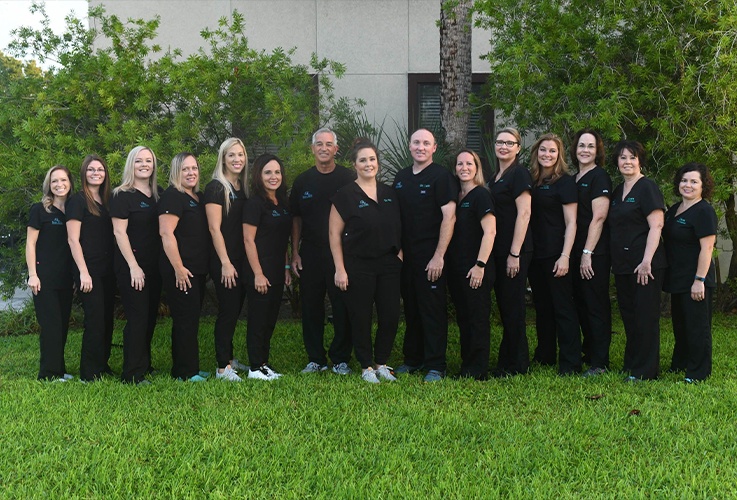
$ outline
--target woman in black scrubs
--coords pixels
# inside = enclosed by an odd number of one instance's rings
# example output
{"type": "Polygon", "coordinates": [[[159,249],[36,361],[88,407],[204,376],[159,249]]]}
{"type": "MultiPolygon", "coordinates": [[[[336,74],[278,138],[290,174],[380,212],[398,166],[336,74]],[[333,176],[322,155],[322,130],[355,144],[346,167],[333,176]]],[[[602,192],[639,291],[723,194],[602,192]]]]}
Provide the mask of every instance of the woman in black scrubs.
{"type": "Polygon", "coordinates": [[[497,222],[497,232],[492,254],[496,271],[494,288],[503,327],[503,335],[499,350],[498,363],[493,375],[501,377],[527,373],[529,369],[529,356],[525,317],[525,297],[527,276],[532,255],[532,242],[529,230],[529,224],[531,212],[531,191],[532,181],[528,170],[518,163],[518,156],[521,145],[521,137],[518,131],[512,128],[505,128],[498,132],[495,142],[495,151],[497,159],[497,170],[490,186],[497,222]]]}
{"type": "Polygon", "coordinates": [[[103,159],[96,155],[88,155],[84,160],[81,167],[81,190],[68,200],[66,208],[68,240],[77,269],[76,283],[84,311],[84,329],[80,367],[80,379],[87,382],[97,380],[104,374],[113,374],[108,364],[111,351],[114,321],[115,277],[113,270],[114,243],[112,222],[108,210],[111,191],[108,169],[103,159]]]}
{"type": "Polygon", "coordinates": [[[357,176],[356,181],[343,187],[333,196],[329,224],[329,240],[335,266],[335,284],[343,293],[351,324],[352,339],[356,357],[362,368],[362,380],[371,383],[380,383],[380,378],[389,381],[396,381],[392,368],[387,365],[397,332],[400,309],[400,281],[402,261],[401,244],[401,222],[398,202],[394,189],[376,180],[379,169],[378,149],[367,139],[360,138],[355,141],[350,154],[357,176]],[[376,305],[378,326],[374,345],[372,350],[372,320],[374,303],[376,305]]]}
{"type": "Polygon", "coordinates": [[[659,338],[660,298],[667,264],[661,240],[665,209],[663,196],[656,183],[644,176],[641,171],[646,161],[644,148],[639,142],[625,140],[618,143],[614,148],[613,157],[623,178],[623,183],[617,186],[612,195],[609,219],[611,242],[610,250],[612,266],[617,292],[617,299],[626,335],[623,371],[628,374],[625,380],[629,382],[652,379],[656,379],[659,373],[659,338]]]}
{"type": "Polygon", "coordinates": [[[681,201],[671,206],[665,215],[664,242],[669,266],[664,289],[671,294],[671,309],[675,343],[670,370],[677,372],[685,371],[685,381],[689,383],[706,379],[712,372],[712,342],[711,325],[713,292],[716,285],[716,277],[712,254],[716,238],[717,218],[714,209],[705,199],[710,198],[714,184],[707,167],[700,163],[687,163],[676,172],[673,181],[674,193],[681,196],[681,201]]]}
{"type": "Polygon", "coordinates": [[[210,251],[210,275],[213,281],[218,299],[218,314],[214,329],[215,346],[217,365],[216,378],[231,381],[243,381],[237,373],[248,368],[233,357],[233,338],[237,321],[245,299],[246,292],[243,282],[243,267],[246,260],[242,226],[243,208],[246,198],[248,158],[243,142],[237,138],[228,138],[221,144],[211,182],[205,188],[204,199],[209,229],[212,240],[212,247],[210,251]]]}
{"type": "Polygon", "coordinates": [[[172,377],[193,382],[204,382],[209,374],[199,371],[198,331],[201,307],[204,297],[209,257],[209,234],[204,204],[199,194],[199,166],[194,154],[184,152],[176,155],[171,161],[170,185],[162,194],[158,205],[160,234],[164,251],[160,264],[164,288],[170,305],[172,321],[172,377]]]}
{"type": "Polygon", "coordinates": [[[63,166],[57,165],[48,170],[43,183],[43,193],[42,202],[32,205],[28,222],[25,254],[29,275],[27,285],[32,293],[36,315],[40,328],[39,342],[40,346],[40,367],[37,379],[64,382],[74,377],[66,373],[64,353],[73,294],[73,262],[67,240],[65,205],[67,199],[74,189],[70,170],[63,166]]]}
{"type": "Polygon", "coordinates": [[[250,366],[248,378],[272,381],[282,376],[268,364],[271,339],[277,320],[284,287],[291,285],[291,276],[287,248],[291,231],[292,217],[287,206],[287,194],[285,173],[281,160],[274,155],[264,154],[255,159],[250,176],[250,197],[243,207],[243,229],[245,249],[249,266],[244,284],[248,298],[247,331],[247,344],[250,366]]]}
{"type": "Polygon", "coordinates": [[[556,134],[543,134],[532,147],[530,168],[533,181],[531,225],[534,249],[529,275],[536,312],[536,329],[538,342],[533,359],[543,365],[554,366],[557,359],[559,375],[569,375],[579,373],[581,369],[581,340],[570,271],[570,257],[576,232],[577,192],[575,180],[568,172],[562,140],[556,134]]]}
{"type": "Polygon", "coordinates": [[[575,133],[573,143],[576,152],[571,155],[573,165],[577,167],[576,182],[578,190],[577,227],[571,258],[571,270],[574,294],[583,341],[584,361],[590,366],[583,376],[588,377],[605,373],[609,366],[609,352],[611,340],[611,303],[609,293],[610,278],[609,233],[607,220],[613,183],[608,173],[604,170],[605,154],[603,141],[599,133],[591,129],[583,129],[575,133]]]}
{"type": "Polygon", "coordinates": [[[464,148],[456,157],[455,174],[461,183],[456,212],[456,220],[453,236],[447,253],[449,290],[456,309],[456,320],[460,331],[461,363],[460,376],[484,380],[488,378],[490,347],[491,292],[495,273],[494,264],[490,259],[496,233],[496,220],[492,198],[486,186],[480,159],[475,152],[464,148]]]}
{"type": "Polygon", "coordinates": [[[150,382],[144,378],[153,371],[151,360],[151,344],[157,320],[162,285],[158,262],[161,250],[161,240],[159,234],[158,212],[159,188],[157,184],[157,169],[156,158],[152,150],[143,146],[138,146],[129,151],[123,172],[121,185],[115,189],[110,204],[110,211],[116,243],[114,263],[121,300],[126,316],[126,324],[123,331],[123,367],[121,378],[123,382],[146,385],[150,382]]]}

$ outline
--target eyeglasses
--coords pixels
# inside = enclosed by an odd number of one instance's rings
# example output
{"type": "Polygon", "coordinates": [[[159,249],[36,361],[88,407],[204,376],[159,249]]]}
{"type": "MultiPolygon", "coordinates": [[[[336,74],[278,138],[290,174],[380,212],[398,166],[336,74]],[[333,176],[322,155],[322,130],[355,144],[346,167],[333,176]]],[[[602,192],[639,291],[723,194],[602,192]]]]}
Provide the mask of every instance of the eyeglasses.
{"type": "Polygon", "coordinates": [[[503,146],[512,147],[519,144],[518,142],[514,141],[495,140],[495,145],[498,146],[503,146]]]}

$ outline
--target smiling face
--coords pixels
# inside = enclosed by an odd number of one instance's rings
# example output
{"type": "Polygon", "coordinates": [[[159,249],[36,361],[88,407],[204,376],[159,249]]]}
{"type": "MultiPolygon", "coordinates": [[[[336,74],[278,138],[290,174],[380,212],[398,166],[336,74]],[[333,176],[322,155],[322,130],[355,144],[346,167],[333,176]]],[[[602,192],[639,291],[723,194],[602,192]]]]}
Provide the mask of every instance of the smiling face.
{"type": "Polygon", "coordinates": [[[270,160],[263,168],[261,172],[261,179],[267,193],[274,194],[281,185],[282,181],[282,174],[280,164],[275,160],[270,160]]]}
{"type": "Polygon", "coordinates": [[[684,201],[697,201],[702,198],[703,190],[703,184],[700,173],[697,171],[690,171],[683,174],[679,184],[679,192],[684,201]]]}
{"type": "Polygon", "coordinates": [[[246,161],[246,155],[245,151],[241,145],[236,143],[226,151],[224,159],[225,173],[226,177],[231,181],[231,183],[235,182],[245,167],[246,161]]]}
{"type": "Polygon", "coordinates": [[[101,162],[94,160],[90,162],[85,171],[85,179],[88,186],[100,187],[104,183],[106,175],[105,169],[101,162]]]}
{"type": "Polygon", "coordinates": [[[421,129],[413,133],[410,139],[410,152],[414,161],[417,166],[426,166],[433,162],[433,155],[437,148],[437,144],[433,135],[429,130],[421,129]]]}
{"type": "Polygon", "coordinates": [[[627,178],[630,177],[640,176],[641,170],[639,159],[635,154],[628,149],[623,149],[618,157],[618,168],[623,177],[627,178]]]}
{"type": "Polygon", "coordinates": [[[517,156],[520,150],[520,145],[515,136],[507,132],[502,132],[496,137],[495,146],[495,154],[501,164],[511,164],[517,156]]]}
{"type": "Polygon", "coordinates": [[[379,165],[377,156],[373,148],[366,147],[359,150],[356,154],[356,159],[354,163],[354,167],[359,177],[364,180],[370,180],[375,178],[378,172],[379,165]]]}
{"type": "Polygon", "coordinates": [[[551,140],[546,140],[541,142],[538,148],[537,155],[538,163],[543,170],[552,169],[557,163],[559,155],[558,147],[555,141],[551,140]]]}
{"type": "Polygon", "coordinates": [[[142,149],[136,156],[134,162],[134,178],[141,180],[148,180],[151,176],[154,170],[154,158],[152,152],[147,149],[142,149]]]}
{"type": "Polygon", "coordinates": [[[194,156],[188,156],[183,160],[181,171],[181,184],[185,191],[194,191],[199,181],[199,166],[194,156]]]}
{"type": "Polygon", "coordinates": [[[317,164],[322,165],[331,165],[334,163],[334,159],[338,149],[334,136],[328,132],[322,132],[315,137],[315,141],[311,148],[317,164]]]}
{"type": "Polygon", "coordinates": [[[71,184],[67,173],[61,169],[57,169],[51,173],[49,184],[50,191],[54,198],[65,198],[69,193],[71,188],[71,184]]]}
{"type": "Polygon", "coordinates": [[[473,182],[476,176],[477,168],[474,158],[469,152],[462,152],[457,156],[455,170],[456,175],[462,183],[473,182]]]}
{"type": "Polygon", "coordinates": [[[592,134],[586,133],[581,135],[576,146],[576,156],[579,162],[579,168],[584,169],[594,165],[596,160],[596,139],[592,134]]]}

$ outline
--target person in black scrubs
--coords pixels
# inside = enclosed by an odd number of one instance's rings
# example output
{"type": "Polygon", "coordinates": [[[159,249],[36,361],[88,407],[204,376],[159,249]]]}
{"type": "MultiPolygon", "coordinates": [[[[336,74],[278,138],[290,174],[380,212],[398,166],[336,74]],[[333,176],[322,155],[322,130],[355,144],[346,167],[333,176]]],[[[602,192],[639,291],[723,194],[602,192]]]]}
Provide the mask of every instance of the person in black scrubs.
{"type": "Polygon", "coordinates": [[[68,199],[66,208],[68,240],[72,255],[77,267],[76,283],[84,311],[84,329],[80,367],[80,377],[82,381],[89,382],[98,379],[104,374],[113,374],[108,362],[111,351],[114,321],[115,277],[113,270],[114,241],[112,224],[108,209],[111,192],[108,168],[103,159],[96,155],[88,155],[84,160],[81,167],[81,190],[68,199]]]}
{"type": "Polygon", "coordinates": [[[163,250],[160,266],[164,286],[170,307],[172,320],[172,377],[193,382],[204,382],[209,373],[199,371],[198,333],[201,305],[204,297],[209,258],[209,233],[204,204],[199,194],[199,166],[194,154],[184,152],[176,155],[171,161],[170,186],[162,193],[159,203],[159,227],[163,250]]]}
{"type": "Polygon", "coordinates": [[[533,360],[543,365],[554,366],[557,360],[559,374],[566,375],[579,373],[581,369],[581,340],[575,303],[573,299],[572,277],[570,271],[570,257],[576,232],[577,190],[574,178],[568,172],[562,140],[557,135],[548,133],[541,136],[531,148],[530,169],[533,182],[531,227],[534,249],[529,275],[536,312],[537,345],[533,360]]]}
{"type": "Polygon", "coordinates": [[[489,376],[491,292],[494,281],[494,265],[490,259],[496,233],[496,220],[491,194],[486,186],[480,159],[475,152],[464,148],[456,157],[455,174],[461,183],[456,212],[456,220],[453,236],[448,251],[448,278],[449,290],[456,309],[457,323],[460,331],[461,363],[460,376],[484,380],[489,376]]]}
{"type": "Polygon", "coordinates": [[[658,378],[659,370],[660,331],[659,326],[661,292],[667,264],[665,254],[661,244],[661,232],[663,227],[665,206],[663,196],[656,183],[644,176],[642,172],[646,159],[644,149],[639,142],[626,140],[618,143],[614,148],[613,157],[624,180],[616,187],[612,195],[609,219],[611,242],[610,253],[619,307],[626,335],[623,371],[628,374],[625,380],[631,382],[658,378]]]}
{"type": "Polygon", "coordinates": [[[328,232],[328,224],[331,207],[330,198],[342,187],[352,182],[356,177],[355,172],[335,163],[335,155],[338,150],[337,136],[331,129],[321,128],[313,134],[311,147],[315,160],[314,166],[296,177],[290,193],[290,209],[293,215],[292,244],[292,271],[300,279],[299,284],[301,303],[303,339],[308,358],[308,362],[302,373],[322,372],[328,369],[328,353],[333,365],[333,372],[343,375],[351,373],[348,364],[352,350],[350,324],[343,298],[334,284],[335,269],[330,251],[328,232]],[[325,312],[325,298],[326,292],[331,305],[334,336],[327,353],[324,346],[325,312]]]}
{"type": "Polygon", "coordinates": [[[158,263],[161,250],[157,204],[159,199],[160,191],[157,181],[157,167],[156,158],[152,150],[144,146],[137,146],[129,152],[124,168],[121,185],[115,189],[110,204],[110,211],[116,243],[114,263],[121,300],[126,316],[126,324],[123,331],[123,367],[121,378],[123,382],[146,385],[150,382],[144,377],[154,371],[151,359],[151,345],[158,315],[162,284],[158,263]]]}
{"type": "Polygon", "coordinates": [[[609,288],[610,282],[609,229],[607,220],[613,183],[608,173],[604,170],[605,154],[603,140],[598,132],[585,128],[575,133],[573,143],[576,152],[571,156],[572,164],[577,167],[576,182],[578,190],[577,227],[571,258],[571,270],[574,294],[580,327],[583,337],[582,349],[584,354],[584,361],[590,366],[583,376],[588,377],[604,374],[609,366],[609,354],[612,324],[609,288]]]}
{"type": "Polygon", "coordinates": [[[263,154],[254,161],[250,176],[250,197],[244,206],[243,215],[243,231],[246,254],[250,268],[244,283],[248,297],[247,342],[250,366],[247,378],[272,381],[282,376],[269,365],[270,342],[278,318],[284,287],[291,285],[291,275],[289,271],[287,248],[292,227],[292,217],[287,206],[287,193],[285,172],[281,160],[272,154],[263,154]]]}
{"type": "Polygon", "coordinates": [[[29,277],[26,283],[33,295],[34,306],[40,329],[39,341],[40,351],[40,366],[37,380],[50,380],[64,382],[74,377],[66,372],[64,355],[73,295],[73,262],[67,239],[65,204],[68,197],[73,191],[73,181],[69,170],[65,166],[57,165],[47,171],[43,184],[43,194],[42,201],[31,206],[28,224],[25,254],[29,277]]]}
{"type": "Polygon", "coordinates": [[[503,327],[503,331],[496,370],[491,375],[498,377],[528,373],[529,368],[529,356],[525,317],[526,308],[525,297],[527,276],[532,255],[532,240],[529,229],[532,181],[529,171],[517,163],[521,145],[521,136],[515,128],[506,128],[498,131],[495,142],[495,151],[497,159],[497,170],[490,186],[497,222],[497,233],[492,254],[496,271],[494,289],[503,327]]]}
{"type": "Polygon", "coordinates": [[[210,252],[210,273],[218,299],[218,313],[214,328],[215,348],[217,364],[216,378],[231,381],[242,381],[238,373],[248,368],[233,356],[233,338],[237,322],[247,293],[243,284],[244,267],[246,261],[242,227],[243,207],[246,200],[248,158],[244,143],[239,138],[228,138],[221,144],[211,182],[205,188],[204,199],[212,245],[210,252]]]}
{"type": "Polygon", "coordinates": [[[402,247],[404,254],[404,263],[402,269],[402,293],[405,314],[404,363],[396,369],[397,373],[412,373],[423,369],[428,370],[424,381],[431,382],[439,381],[445,376],[448,322],[446,289],[447,275],[444,270],[446,251],[452,237],[455,220],[455,209],[458,190],[457,183],[449,171],[433,161],[433,155],[437,148],[435,137],[427,129],[419,129],[411,135],[409,147],[414,164],[397,173],[393,185],[400,203],[402,228],[402,247]]]}
{"type": "Polygon", "coordinates": [[[669,266],[666,276],[664,289],[671,294],[671,311],[675,342],[670,371],[679,372],[685,371],[685,381],[689,383],[706,379],[712,372],[712,338],[711,327],[713,294],[716,283],[716,274],[712,254],[716,239],[717,219],[714,209],[705,199],[710,198],[714,184],[707,167],[700,163],[687,163],[676,172],[673,181],[674,193],[681,196],[681,201],[671,206],[666,213],[663,233],[665,248],[669,266]]]}
{"type": "Polygon", "coordinates": [[[392,368],[387,365],[397,332],[400,310],[400,280],[402,263],[401,242],[401,221],[398,201],[394,189],[376,180],[379,169],[378,149],[368,139],[359,138],[354,143],[350,156],[357,174],[356,181],[341,188],[333,197],[329,225],[330,244],[336,271],[334,278],[336,287],[343,291],[351,323],[352,339],[357,359],[362,368],[362,379],[370,383],[379,383],[380,379],[396,381],[392,368]],[[372,320],[374,303],[377,311],[377,328],[375,342],[372,350],[372,320]]]}

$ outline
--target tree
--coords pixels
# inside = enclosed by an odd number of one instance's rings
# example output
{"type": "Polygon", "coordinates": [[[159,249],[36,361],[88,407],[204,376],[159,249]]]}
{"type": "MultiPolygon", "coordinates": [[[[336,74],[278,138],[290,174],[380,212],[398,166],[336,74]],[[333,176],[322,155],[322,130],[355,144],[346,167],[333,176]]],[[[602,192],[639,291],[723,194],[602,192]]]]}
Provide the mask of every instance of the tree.
{"type": "MultiPolygon", "coordinates": [[[[489,100],[522,129],[533,131],[554,131],[568,138],[583,125],[598,128],[610,144],[624,137],[641,141],[650,153],[650,172],[666,186],[673,172],[686,161],[702,161],[709,166],[719,187],[715,197],[724,211],[732,246],[737,249],[737,215],[734,197],[737,175],[734,155],[737,150],[737,43],[737,5],[731,0],[700,1],[696,0],[602,0],[595,2],[584,0],[477,0],[477,24],[490,30],[493,50],[487,55],[494,77],[489,83],[489,100]]],[[[737,282],[737,256],[733,255],[728,281],[737,282]]]]}

